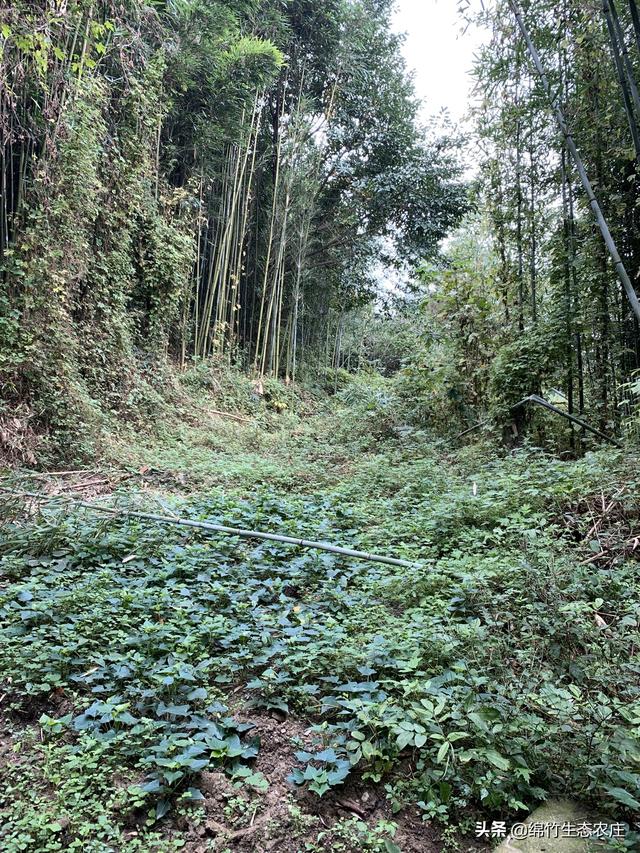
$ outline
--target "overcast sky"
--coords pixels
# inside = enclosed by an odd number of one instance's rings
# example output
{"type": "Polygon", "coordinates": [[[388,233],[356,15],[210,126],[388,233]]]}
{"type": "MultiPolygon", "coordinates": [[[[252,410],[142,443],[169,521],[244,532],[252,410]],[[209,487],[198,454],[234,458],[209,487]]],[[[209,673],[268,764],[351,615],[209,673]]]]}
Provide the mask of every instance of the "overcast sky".
{"type": "Polygon", "coordinates": [[[415,71],[415,82],[418,95],[424,99],[427,114],[434,114],[444,107],[448,107],[452,119],[458,123],[463,117],[469,104],[472,82],[469,72],[472,66],[474,53],[487,35],[476,28],[470,28],[462,35],[463,24],[456,10],[457,0],[397,0],[397,11],[394,17],[394,29],[408,34],[403,50],[408,67],[415,71]]]}

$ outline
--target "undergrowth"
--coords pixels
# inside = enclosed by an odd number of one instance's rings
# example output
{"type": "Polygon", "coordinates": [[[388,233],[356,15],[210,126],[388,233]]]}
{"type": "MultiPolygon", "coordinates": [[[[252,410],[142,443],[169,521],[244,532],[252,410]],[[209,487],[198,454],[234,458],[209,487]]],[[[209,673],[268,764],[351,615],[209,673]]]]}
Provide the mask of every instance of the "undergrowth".
{"type": "MultiPolygon", "coordinates": [[[[152,467],[163,476],[184,469],[196,478],[197,493],[189,494],[187,484],[162,496],[165,508],[183,517],[322,540],[411,560],[412,568],[385,566],[274,543],[213,535],[194,529],[154,525],[124,516],[105,518],[58,502],[25,512],[22,499],[4,500],[0,545],[2,577],[0,612],[3,652],[0,666],[12,751],[4,766],[3,850],[162,850],[181,845],[181,833],[163,834],[163,817],[199,807],[201,772],[219,768],[239,787],[263,793],[270,783],[254,766],[261,744],[246,719],[265,711],[299,719],[312,728],[312,741],[297,751],[290,784],[322,796],[349,783],[380,786],[393,814],[416,807],[426,820],[455,824],[468,816],[516,814],[553,795],[585,800],[630,823],[640,807],[640,714],[637,562],[629,557],[605,566],[565,522],[566,507],[594,491],[609,495],[625,482],[627,511],[638,513],[637,460],[609,451],[562,463],[532,448],[490,460],[484,445],[457,451],[427,445],[414,435],[367,442],[345,407],[304,419],[285,411],[280,428],[263,406],[260,423],[168,426],[162,446],[150,440],[127,448],[126,464],[152,467]]],[[[153,489],[117,493],[117,506],[158,510],[153,489]]],[[[391,834],[379,849],[394,850],[391,834]]],[[[629,832],[629,850],[639,840],[629,832]]]]}

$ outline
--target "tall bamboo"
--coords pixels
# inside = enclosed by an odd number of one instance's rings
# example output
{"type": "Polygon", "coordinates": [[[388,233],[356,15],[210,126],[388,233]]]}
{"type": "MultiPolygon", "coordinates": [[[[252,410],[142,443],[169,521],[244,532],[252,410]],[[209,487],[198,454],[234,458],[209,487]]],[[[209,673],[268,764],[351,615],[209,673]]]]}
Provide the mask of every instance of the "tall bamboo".
{"type": "Polygon", "coordinates": [[[636,112],[636,124],[640,116],[640,92],[637,85],[634,71],[629,52],[626,45],[626,41],[614,0],[609,0],[609,6],[621,53],[624,64],[630,92],[636,112]]]}
{"type": "Polygon", "coordinates": [[[640,14],[635,0],[629,0],[629,5],[638,52],[640,53],[640,14]]]}
{"type": "Polygon", "coordinates": [[[640,303],[618,251],[606,220],[594,192],[583,162],[573,138],[568,128],[561,108],[558,102],[558,95],[553,90],[547,77],[539,55],[531,39],[518,3],[514,0],[508,0],[528,49],[543,88],[550,102],[559,128],[573,159],[591,208],[601,231],[605,245],[613,263],[617,274],[621,282],[635,316],[640,320],[640,303]]]}
{"type": "Polygon", "coordinates": [[[266,255],[263,275],[259,317],[256,336],[254,364],[254,370],[262,376],[264,368],[264,359],[261,354],[264,348],[262,339],[269,333],[265,329],[264,318],[269,279],[270,266],[274,240],[281,168],[282,146],[282,133],[280,127],[284,112],[284,98],[278,108],[278,120],[276,126],[277,139],[276,140],[273,194],[266,255]]]}
{"type": "Polygon", "coordinates": [[[614,64],[622,94],[624,107],[632,138],[637,160],[640,160],[640,134],[634,113],[632,99],[621,53],[621,46],[618,39],[618,33],[614,23],[611,5],[611,0],[602,0],[602,8],[608,31],[614,64]]]}

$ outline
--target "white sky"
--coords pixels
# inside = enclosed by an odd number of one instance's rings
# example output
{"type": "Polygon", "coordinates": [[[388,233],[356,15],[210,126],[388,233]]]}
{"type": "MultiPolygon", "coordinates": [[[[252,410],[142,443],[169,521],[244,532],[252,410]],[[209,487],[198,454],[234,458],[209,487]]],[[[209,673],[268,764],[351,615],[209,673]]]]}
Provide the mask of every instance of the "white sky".
{"type": "Polygon", "coordinates": [[[403,51],[409,69],[415,71],[415,84],[417,93],[425,102],[425,110],[428,115],[436,114],[444,107],[448,108],[452,120],[459,123],[463,118],[471,99],[472,79],[469,74],[473,61],[474,53],[487,36],[483,31],[470,27],[463,35],[464,23],[457,11],[457,0],[397,0],[397,10],[394,16],[394,30],[407,33],[403,51]]]}

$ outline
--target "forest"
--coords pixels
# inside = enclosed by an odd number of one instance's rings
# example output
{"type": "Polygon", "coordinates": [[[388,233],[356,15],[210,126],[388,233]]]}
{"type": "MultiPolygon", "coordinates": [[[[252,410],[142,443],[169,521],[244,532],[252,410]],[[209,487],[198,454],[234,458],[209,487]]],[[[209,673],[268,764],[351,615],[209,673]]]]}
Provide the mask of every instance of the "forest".
{"type": "Polygon", "coordinates": [[[640,842],[640,12],[636,0],[427,0],[410,33],[438,26],[437,8],[454,6],[459,40],[482,34],[469,71],[472,91],[464,123],[423,103],[395,19],[400,0],[0,0],[0,848],[6,852],[149,853],[229,851],[444,853],[639,850],[640,842]]]}

